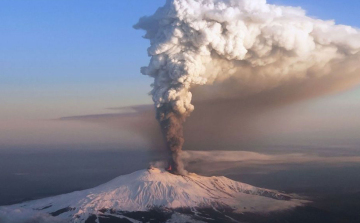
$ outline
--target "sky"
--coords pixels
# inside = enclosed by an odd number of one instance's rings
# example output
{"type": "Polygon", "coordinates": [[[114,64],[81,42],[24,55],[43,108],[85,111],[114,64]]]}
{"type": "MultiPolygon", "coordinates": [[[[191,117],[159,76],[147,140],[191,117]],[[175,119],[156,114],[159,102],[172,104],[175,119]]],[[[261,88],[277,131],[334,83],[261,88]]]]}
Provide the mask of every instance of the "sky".
{"type": "MultiPolygon", "coordinates": [[[[65,127],[50,128],[48,124],[34,124],[34,120],[47,120],[70,116],[107,113],[114,113],[109,108],[152,103],[149,95],[151,79],[140,74],[140,67],[148,64],[149,58],[147,54],[148,41],[142,38],[143,32],[131,28],[141,16],[150,15],[160,6],[164,4],[165,0],[109,0],[105,1],[93,0],[81,0],[77,1],[67,0],[56,1],[40,0],[1,0],[0,5],[0,100],[1,106],[0,113],[1,133],[0,144],[15,144],[20,136],[30,138],[23,143],[35,142],[50,132],[55,139],[59,134],[67,136],[61,142],[76,140],[72,133],[68,133],[65,127]],[[27,132],[35,128],[39,130],[29,136],[27,132]]],[[[348,124],[354,123],[352,119],[344,122],[339,117],[356,117],[360,108],[357,102],[360,95],[360,87],[347,92],[311,100],[301,104],[302,113],[297,112],[298,116],[305,115],[317,120],[325,112],[328,118],[323,122],[326,130],[327,120],[333,120],[343,128],[348,124]]],[[[300,6],[306,10],[310,16],[322,19],[334,19],[337,23],[360,27],[359,1],[351,0],[345,3],[337,0],[269,0],[268,3],[296,6],[300,6]]],[[[84,134],[91,138],[95,135],[103,141],[114,140],[119,136],[112,131],[94,127],[103,133],[99,135],[94,133],[84,134]]],[[[301,127],[301,123],[294,127],[300,131],[306,131],[306,126],[301,127]]],[[[88,127],[80,127],[78,125],[72,128],[90,131],[88,127]]],[[[300,110],[295,107],[288,110],[300,110]]]]}

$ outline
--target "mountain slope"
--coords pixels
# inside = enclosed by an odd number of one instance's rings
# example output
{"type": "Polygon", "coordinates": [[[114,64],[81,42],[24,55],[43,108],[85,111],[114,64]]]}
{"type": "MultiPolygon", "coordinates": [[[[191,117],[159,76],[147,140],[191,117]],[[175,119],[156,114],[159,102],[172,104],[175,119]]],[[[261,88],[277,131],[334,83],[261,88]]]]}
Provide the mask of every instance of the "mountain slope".
{"type": "Polygon", "coordinates": [[[52,221],[77,222],[145,222],[145,220],[158,219],[154,222],[164,221],[172,222],[190,221],[188,211],[195,216],[200,216],[201,210],[210,209],[214,211],[227,210],[238,213],[245,212],[267,212],[288,209],[300,205],[302,201],[294,199],[290,196],[276,191],[259,188],[231,180],[225,177],[207,177],[191,174],[186,176],[174,175],[162,169],[153,168],[146,170],[142,170],[126,175],[121,176],[97,187],[90,189],[9,206],[0,207],[0,220],[5,219],[9,222],[20,222],[26,219],[39,219],[47,222],[52,221]]]}

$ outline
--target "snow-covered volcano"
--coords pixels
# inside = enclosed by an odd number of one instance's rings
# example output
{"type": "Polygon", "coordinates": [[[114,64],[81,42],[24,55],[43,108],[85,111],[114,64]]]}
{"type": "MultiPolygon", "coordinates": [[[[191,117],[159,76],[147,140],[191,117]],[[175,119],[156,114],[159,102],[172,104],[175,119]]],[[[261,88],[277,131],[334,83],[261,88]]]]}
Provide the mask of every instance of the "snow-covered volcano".
{"type": "Polygon", "coordinates": [[[204,214],[204,210],[210,210],[219,213],[223,213],[223,217],[234,221],[224,213],[231,212],[235,213],[252,212],[267,212],[288,209],[302,204],[302,201],[277,191],[264,189],[231,180],[225,177],[206,177],[191,173],[186,176],[174,175],[162,169],[151,168],[118,177],[106,183],[94,188],[52,197],[9,206],[0,207],[0,222],[27,222],[28,220],[38,222],[87,222],[163,222],[207,222],[213,220],[209,214],[204,214]]]}

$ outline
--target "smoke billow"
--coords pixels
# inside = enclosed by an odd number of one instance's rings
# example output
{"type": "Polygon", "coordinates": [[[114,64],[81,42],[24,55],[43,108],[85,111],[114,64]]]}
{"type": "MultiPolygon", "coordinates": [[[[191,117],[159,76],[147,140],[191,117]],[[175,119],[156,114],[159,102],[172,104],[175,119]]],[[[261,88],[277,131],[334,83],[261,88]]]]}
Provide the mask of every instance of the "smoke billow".
{"type": "MultiPolygon", "coordinates": [[[[320,82],[327,76],[334,80],[354,77],[354,73],[359,70],[360,48],[360,31],[349,26],[337,25],[332,21],[325,21],[308,17],[301,8],[289,7],[267,4],[265,0],[167,0],[166,4],[157,10],[154,15],[141,18],[134,28],[146,30],[145,38],[149,39],[151,45],[148,49],[148,53],[151,57],[149,65],[141,70],[143,74],[154,78],[153,88],[151,92],[159,121],[171,155],[171,161],[177,173],[186,174],[180,158],[181,150],[184,142],[183,135],[183,123],[193,110],[191,88],[200,85],[210,85],[218,83],[230,82],[231,89],[221,88],[214,89],[214,92],[222,90],[227,97],[247,96],[257,94],[281,87],[288,86],[297,86],[305,83],[310,87],[312,82],[320,82]]],[[[208,95],[212,97],[211,89],[208,95]]]]}

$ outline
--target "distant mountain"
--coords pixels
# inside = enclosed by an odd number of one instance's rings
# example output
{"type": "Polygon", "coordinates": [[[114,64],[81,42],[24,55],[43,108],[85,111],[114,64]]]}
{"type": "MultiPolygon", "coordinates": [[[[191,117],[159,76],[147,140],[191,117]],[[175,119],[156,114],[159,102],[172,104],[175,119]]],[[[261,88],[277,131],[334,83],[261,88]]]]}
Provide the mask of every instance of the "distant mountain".
{"type": "Polygon", "coordinates": [[[94,188],[62,195],[36,200],[14,205],[0,207],[0,222],[12,223],[25,222],[63,222],[86,223],[144,222],[237,222],[237,216],[246,213],[268,213],[274,211],[286,210],[297,206],[301,206],[304,202],[293,197],[277,191],[259,188],[231,180],[225,177],[206,177],[191,173],[186,176],[174,175],[162,169],[151,168],[146,170],[142,170],[126,175],[120,176],[106,183],[94,188]]]}

